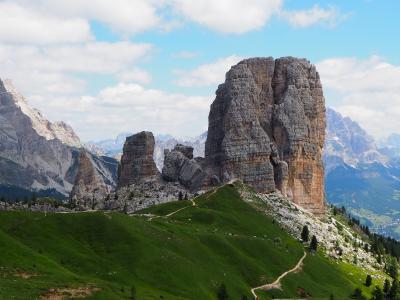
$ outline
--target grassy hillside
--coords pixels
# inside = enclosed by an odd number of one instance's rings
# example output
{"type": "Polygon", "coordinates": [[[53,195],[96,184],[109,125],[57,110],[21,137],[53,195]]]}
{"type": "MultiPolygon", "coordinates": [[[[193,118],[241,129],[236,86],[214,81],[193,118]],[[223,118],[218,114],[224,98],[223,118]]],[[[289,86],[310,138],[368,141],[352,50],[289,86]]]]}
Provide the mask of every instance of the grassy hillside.
{"type": "MultiPolygon", "coordinates": [[[[226,186],[195,199],[196,207],[189,201],[180,201],[162,205],[145,210],[134,216],[105,212],[65,214],[49,214],[26,212],[0,212],[0,299],[35,299],[42,295],[63,289],[70,292],[85,288],[93,292],[87,299],[129,299],[133,293],[137,299],[217,299],[216,292],[222,282],[226,285],[230,299],[251,299],[250,288],[272,281],[285,271],[293,267],[303,255],[303,246],[291,237],[270,218],[260,213],[241,199],[234,186],[226,186]],[[166,218],[150,218],[143,214],[167,215],[183,207],[188,207],[166,218]]],[[[332,292],[337,299],[346,299],[351,292],[364,281],[366,274],[361,270],[349,265],[338,264],[319,255],[308,254],[301,272],[289,275],[283,282],[283,291],[257,292],[261,299],[270,299],[274,296],[287,297],[299,296],[299,291],[305,291],[314,299],[327,299],[332,292]]],[[[369,295],[372,288],[363,287],[365,293],[369,295]]]]}

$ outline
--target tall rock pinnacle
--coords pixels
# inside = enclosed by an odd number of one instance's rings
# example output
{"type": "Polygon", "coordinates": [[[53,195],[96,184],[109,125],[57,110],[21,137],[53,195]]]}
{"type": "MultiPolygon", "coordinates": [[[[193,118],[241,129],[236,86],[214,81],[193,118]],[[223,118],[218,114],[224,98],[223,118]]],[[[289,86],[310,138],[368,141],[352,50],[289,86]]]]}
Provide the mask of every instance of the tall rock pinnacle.
{"type": "Polygon", "coordinates": [[[143,131],[134,135],[127,137],[124,145],[119,172],[118,184],[120,187],[143,182],[156,180],[160,178],[160,174],[153,159],[153,156],[155,144],[155,140],[152,133],[143,131]]]}
{"type": "Polygon", "coordinates": [[[322,155],[325,133],[325,106],[321,83],[315,67],[306,60],[289,57],[275,59],[270,58],[255,58],[244,60],[232,67],[227,74],[225,83],[219,86],[209,116],[209,125],[205,151],[206,162],[211,176],[218,176],[222,182],[240,178],[260,192],[268,192],[278,189],[284,194],[292,198],[294,202],[316,214],[324,214],[324,177],[322,155]]]}

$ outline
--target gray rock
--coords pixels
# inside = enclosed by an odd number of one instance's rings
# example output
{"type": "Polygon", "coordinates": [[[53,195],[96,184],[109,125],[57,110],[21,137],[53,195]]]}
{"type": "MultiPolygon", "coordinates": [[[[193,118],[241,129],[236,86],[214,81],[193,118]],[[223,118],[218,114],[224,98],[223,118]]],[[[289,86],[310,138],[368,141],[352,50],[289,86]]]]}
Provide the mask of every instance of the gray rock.
{"type": "Polygon", "coordinates": [[[172,151],[168,150],[165,151],[164,165],[162,171],[162,176],[164,180],[171,182],[175,182],[177,181],[185,187],[192,191],[200,189],[203,185],[204,180],[207,176],[202,167],[201,164],[202,159],[200,158],[193,159],[193,154],[192,156],[193,149],[192,147],[188,147],[178,144],[172,151]]]}
{"type": "Polygon", "coordinates": [[[177,144],[174,149],[176,151],[178,151],[185,155],[188,159],[193,159],[193,147],[189,146],[186,146],[182,144],[177,144]]]}
{"type": "Polygon", "coordinates": [[[112,168],[116,169],[118,164],[114,159],[108,158],[108,161],[105,161],[106,157],[101,161],[95,156],[85,150],[81,150],[79,157],[79,165],[73,188],[70,195],[70,201],[78,210],[93,209],[98,208],[98,202],[113,190],[116,184],[115,178],[106,174],[114,174],[117,172],[109,172],[107,168],[112,168]]]}
{"type": "Polygon", "coordinates": [[[215,100],[211,106],[208,133],[205,149],[205,156],[209,181],[215,175],[224,182],[234,179],[240,179],[261,192],[270,192],[276,189],[285,189],[285,193],[293,198],[293,201],[316,213],[324,213],[324,193],[323,166],[321,157],[325,133],[325,105],[319,76],[314,66],[304,59],[286,57],[275,60],[270,58],[254,58],[245,60],[232,67],[226,75],[226,81],[218,87],[215,100]]]}
{"type": "Polygon", "coordinates": [[[159,179],[160,175],[153,159],[153,155],[155,142],[152,132],[141,132],[126,138],[121,159],[120,167],[118,173],[118,186],[125,186],[146,181],[153,181],[159,179]]]}

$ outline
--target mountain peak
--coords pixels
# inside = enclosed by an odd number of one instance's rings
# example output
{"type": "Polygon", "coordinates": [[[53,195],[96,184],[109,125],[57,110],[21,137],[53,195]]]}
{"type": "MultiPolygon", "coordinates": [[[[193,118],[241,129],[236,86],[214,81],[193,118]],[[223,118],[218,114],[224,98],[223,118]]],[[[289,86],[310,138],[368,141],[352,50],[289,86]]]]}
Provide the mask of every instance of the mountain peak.
{"type": "Polygon", "coordinates": [[[79,148],[82,146],[80,141],[78,137],[73,130],[72,127],[63,122],[57,122],[53,123],[49,121],[42,115],[40,111],[31,107],[28,102],[25,98],[15,87],[10,79],[5,79],[2,85],[4,88],[4,93],[8,93],[13,102],[22,112],[25,115],[29,118],[32,124],[33,129],[37,132],[37,134],[47,139],[47,140],[58,139],[63,143],[70,146],[79,148]]]}

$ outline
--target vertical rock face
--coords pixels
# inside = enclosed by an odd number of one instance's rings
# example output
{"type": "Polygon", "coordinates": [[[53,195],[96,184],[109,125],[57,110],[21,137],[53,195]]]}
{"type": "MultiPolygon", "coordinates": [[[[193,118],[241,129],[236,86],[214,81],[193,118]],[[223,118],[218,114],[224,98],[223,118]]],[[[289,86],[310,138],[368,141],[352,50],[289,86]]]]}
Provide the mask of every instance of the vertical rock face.
{"type": "Polygon", "coordinates": [[[159,172],[153,159],[153,155],[155,143],[153,133],[144,131],[126,138],[126,142],[125,142],[118,175],[119,175],[118,184],[120,187],[149,181],[158,180],[160,176],[159,172]]]}
{"type": "Polygon", "coordinates": [[[70,199],[78,208],[85,209],[89,208],[93,209],[97,208],[99,200],[105,197],[115,186],[116,178],[112,175],[117,174],[115,170],[117,165],[116,161],[110,158],[102,157],[104,158],[99,158],[84,150],[81,150],[78,161],[78,171],[75,178],[75,182],[70,195],[70,199]]]}
{"type": "Polygon", "coordinates": [[[210,176],[217,176],[222,181],[228,181],[232,179],[241,179],[261,192],[268,192],[279,189],[296,203],[317,214],[324,213],[324,187],[323,166],[321,157],[325,134],[325,106],[321,83],[316,68],[306,60],[288,57],[278,59],[268,58],[256,58],[245,60],[234,66],[227,74],[225,83],[219,86],[209,116],[209,127],[205,150],[205,157],[210,176]]]}

